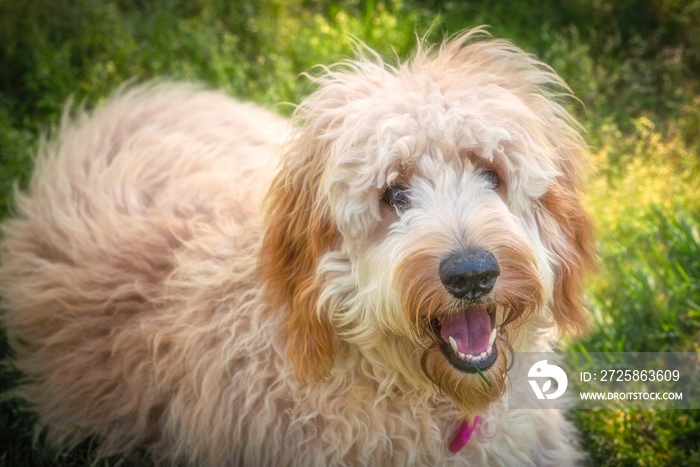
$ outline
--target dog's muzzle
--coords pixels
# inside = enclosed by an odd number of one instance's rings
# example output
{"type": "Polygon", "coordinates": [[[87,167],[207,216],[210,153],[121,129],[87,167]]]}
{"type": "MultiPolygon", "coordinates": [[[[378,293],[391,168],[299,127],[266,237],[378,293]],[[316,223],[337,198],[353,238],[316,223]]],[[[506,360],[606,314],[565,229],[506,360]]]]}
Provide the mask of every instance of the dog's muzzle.
{"type": "Polygon", "coordinates": [[[441,318],[433,320],[432,327],[440,343],[441,351],[449,362],[458,370],[469,373],[486,370],[494,364],[499,355],[495,343],[498,330],[495,326],[495,307],[484,300],[493,289],[500,274],[498,262],[492,254],[483,250],[450,255],[441,262],[439,268],[440,279],[447,292],[459,303],[463,305],[441,318]]]}

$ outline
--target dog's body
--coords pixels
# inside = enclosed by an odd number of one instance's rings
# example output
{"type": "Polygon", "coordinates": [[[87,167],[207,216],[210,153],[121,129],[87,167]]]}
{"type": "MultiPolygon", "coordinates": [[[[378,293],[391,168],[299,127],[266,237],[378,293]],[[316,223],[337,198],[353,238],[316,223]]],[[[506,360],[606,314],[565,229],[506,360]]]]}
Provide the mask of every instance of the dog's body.
{"type": "Polygon", "coordinates": [[[7,305],[2,319],[16,355],[13,364],[27,376],[16,394],[27,400],[54,445],[71,446],[88,436],[98,436],[104,454],[144,449],[156,462],[202,465],[563,465],[580,460],[573,429],[559,411],[507,410],[504,397],[509,345],[517,351],[546,350],[554,321],[564,331],[583,324],[579,279],[592,260],[590,228],[577,194],[585,150],[568,117],[552,97],[562,82],[533,59],[501,41],[473,41],[473,32],[436,51],[419,51],[411,63],[393,69],[366,59],[321,78],[321,88],[300,107],[288,141],[285,120],[217,93],[176,85],[153,85],[125,91],[90,118],[65,119],[57,141],[44,145],[27,195],[18,195],[16,218],[5,222],[0,286],[7,305]],[[461,419],[481,418],[471,442],[455,455],[447,447],[461,419]],[[493,265],[474,286],[461,271],[473,264],[475,256],[493,265]],[[490,388],[470,367],[479,366],[494,385],[490,388]],[[272,156],[278,152],[283,163],[276,170],[272,156]]]}

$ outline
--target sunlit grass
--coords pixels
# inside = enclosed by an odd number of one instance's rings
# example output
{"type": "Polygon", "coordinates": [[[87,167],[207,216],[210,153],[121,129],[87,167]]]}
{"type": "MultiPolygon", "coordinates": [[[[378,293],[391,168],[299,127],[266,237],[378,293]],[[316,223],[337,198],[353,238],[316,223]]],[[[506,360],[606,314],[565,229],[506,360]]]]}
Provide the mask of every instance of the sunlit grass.
{"type": "MultiPolygon", "coordinates": [[[[599,274],[592,282],[588,296],[593,318],[593,329],[588,336],[570,345],[570,350],[623,352],[634,351],[669,352],[673,351],[700,352],[700,218],[676,206],[672,209],[651,208],[651,212],[640,211],[634,229],[623,229],[634,234],[632,238],[621,231],[608,231],[606,240],[601,243],[601,264],[599,274]]],[[[570,415],[581,428],[585,448],[590,453],[593,465],[609,466],[628,465],[656,466],[679,465],[698,465],[700,461],[700,417],[697,410],[573,410],[570,415]]],[[[698,397],[691,394],[685,397],[698,397]]]]}
{"type": "MultiPolygon", "coordinates": [[[[596,172],[588,187],[587,201],[596,223],[600,253],[600,269],[589,282],[588,294],[593,323],[592,333],[570,346],[572,350],[624,352],[629,351],[700,351],[700,170],[700,144],[697,121],[700,114],[700,100],[696,97],[682,106],[682,119],[656,123],[651,114],[632,119],[633,132],[622,131],[617,123],[609,122],[593,130],[600,145],[592,150],[596,172]]],[[[570,414],[582,429],[584,445],[590,453],[593,465],[644,465],[648,466],[695,465],[700,464],[700,418],[696,410],[576,410],[570,414]]]]}

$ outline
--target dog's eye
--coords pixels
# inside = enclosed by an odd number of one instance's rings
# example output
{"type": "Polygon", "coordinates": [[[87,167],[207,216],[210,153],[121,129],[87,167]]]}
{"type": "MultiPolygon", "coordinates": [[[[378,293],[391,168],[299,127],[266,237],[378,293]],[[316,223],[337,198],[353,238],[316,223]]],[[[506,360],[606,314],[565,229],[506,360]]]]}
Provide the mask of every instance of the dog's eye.
{"type": "Polygon", "coordinates": [[[498,189],[500,185],[500,179],[498,175],[494,170],[488,169],[483,171],[482,171],[481,175],[491,184],[493,189],[498,189]]]}
{"type": "Polygon", "coordinates": [[[410,207],[410,201],[408,197],[407,190],[406,188],[400,185],[390,185],[385,191],[382,198],[382,201],[393,206],[399,210],[404,210],[410,207]]]}

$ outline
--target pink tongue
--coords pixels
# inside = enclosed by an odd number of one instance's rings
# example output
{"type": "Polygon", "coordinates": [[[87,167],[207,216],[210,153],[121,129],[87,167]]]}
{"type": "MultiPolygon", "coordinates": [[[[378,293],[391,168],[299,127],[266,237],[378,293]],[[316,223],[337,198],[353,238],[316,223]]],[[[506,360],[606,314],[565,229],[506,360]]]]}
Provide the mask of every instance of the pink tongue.
{"type": "Polygon", "coordinates": [[[448,344],[450,335],[455,340],[460,351],[466,354],[478,355],[487,349],[491,330],[491,321],[485,305],[475,305],[460,311],[456,314],[441,321],[441,336],[448,344]]]}

